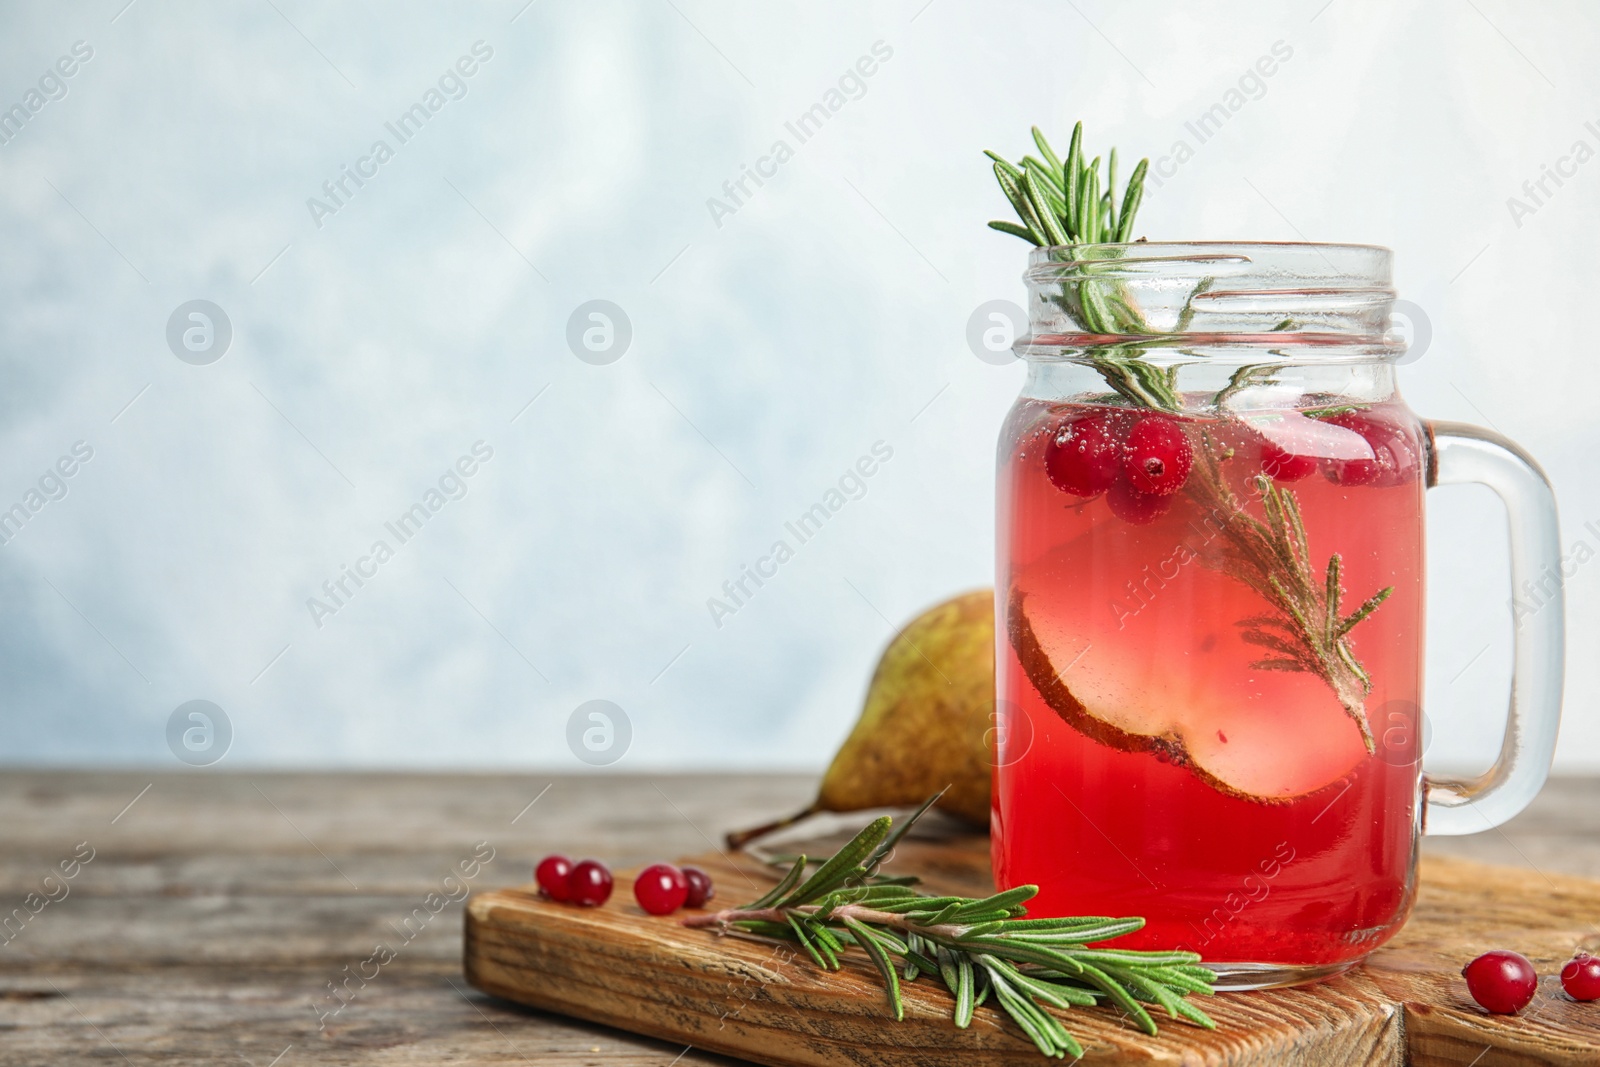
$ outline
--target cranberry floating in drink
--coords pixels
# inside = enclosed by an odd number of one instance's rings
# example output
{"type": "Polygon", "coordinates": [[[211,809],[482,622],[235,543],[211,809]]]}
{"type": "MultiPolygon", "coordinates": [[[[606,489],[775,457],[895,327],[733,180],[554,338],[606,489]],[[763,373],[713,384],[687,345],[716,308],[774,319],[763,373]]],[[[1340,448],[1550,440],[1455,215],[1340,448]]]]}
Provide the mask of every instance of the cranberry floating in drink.
{"type": "Polygon", "coordinates": [[[1161,416],[1147,416],[1132,425],[1124,443],[1124,476],[1134,489],[1142,493],[1160,496],[1172,495],[1184,486],[1193,463],[1193,449],[1183,428],[1176,420],[1161,416]]]}
{"type": "Polygon", "coordinates": [[[1064,492],[1083,497],[1092,497],[1112,487],[1122,469],[1125,452],[1124,435],[1129,421],[1121,412],[1088,411],[1081,418],[1060,420],[1045,449],[1045,468],[1052,483],[1064,492]]]}

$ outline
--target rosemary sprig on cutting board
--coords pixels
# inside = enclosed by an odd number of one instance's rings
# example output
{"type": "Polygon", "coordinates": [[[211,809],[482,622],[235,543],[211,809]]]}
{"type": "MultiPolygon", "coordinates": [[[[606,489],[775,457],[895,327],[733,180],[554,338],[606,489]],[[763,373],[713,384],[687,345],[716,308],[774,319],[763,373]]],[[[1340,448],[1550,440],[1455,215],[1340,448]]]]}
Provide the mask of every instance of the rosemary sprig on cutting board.
{"type": "Polygon", "coordinates": [[[1211,995],[1215,976],[1194,952],[1142,951],[1087,947],[1141,929],[1143,918],[1084,917],[1027,919],[1025,903],[1037,893],[1037,886],[1021,886],[983,898],[925,895],[899,879],[883,879],[876,871],[900,838],[930,805],[931,800],[896,828],[888,816],[873,822],[806,878],[809,861],[801,855],[774,889],[750,904],[683,920],[685,925],[798,943],[818,968],[838,972],[855,951],[877,968],[895,1019],[904,1018],[903,986],[925,977],[944,985],[952,998],[954,1025],[967,1028],[978,1009],[993,1000],[1047,1056],[1083,1055],[1083,1048],[1052,1011],[1108,1003],[1118,1006],[1142,1031],[1154,1035],[1158,1028],[1146,1005],[1158,1006],[1167,1014],[1212,1030],[1214,1021],[1185,999],[1189,994],[1211,995]]]}

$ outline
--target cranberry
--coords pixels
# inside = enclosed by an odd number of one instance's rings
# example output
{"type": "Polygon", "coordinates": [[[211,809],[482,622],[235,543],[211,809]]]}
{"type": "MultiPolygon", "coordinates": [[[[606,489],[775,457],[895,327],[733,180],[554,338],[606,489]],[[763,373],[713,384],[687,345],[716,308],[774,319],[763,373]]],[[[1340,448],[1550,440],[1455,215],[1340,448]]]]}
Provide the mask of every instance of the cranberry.
{"type": "Polygon", "coordinates": [[[1600,998],[1600,959],[1587,953],[1580,952],[1563,967],[1560,976],[1563,987],[1571,998],[1578,1001],[1594,1001],[1600,998]]]}
{"type": "Polygon", "coordinates": [[[1136,489],[1149,494],[1164,496],[1174,493],[1185,484],[1193,463],[1193,449],[1181,428],[1174,420],[1161,416],[1145,416],[1132,426],[1126,438],[1123,468],[1128,481],[1136,489]]]}
{"type": "Polygon", "coordinates": [[[1059,490],[1078,496],[1092,497],[1108,489],[1116,479],[1122,465],[1124,417],[1109,413],[1099,413],[1079,417],[1064,424],[1050,440],[1044,453],[1047,476],[1059,490]]]}
{"type": "Polygon", "coordinates": [[[675,866],[667,863],[658,863],[645,868],[636,878],[634,884],[634,895],[641,908],[651,915],[665,915],[677,910],[686,901],[688,885],[683,872],[675,866]]]}
{"type": "Polygon", "coordinates": [[[1406,429],[1369,411],[1350,411],[1324,416],[1321,421],[1355,432],[1365,440],[1372,450],[1371,458],[1326,460],[1323,473],[1329,480],[1341,485],[1354,486],[1371,484],[1378,488],[1399,485],[1415,478],[1420,464],[1417,448],[1406,429]]]}
{"type": "Polygon", "coordinates": [[[1312,473],[1319,465],[1315,457],[1289,452],[1269,440],[1263,442],[1261,453],[1263,469],[1267,475],[1279,482],[1292,482],[1300,480],[1312,473]]]}
{"type": "Polygon", "coordinates": [[[557,854],[552,854],[541,859],[535,869],[535,878],[539,887],[539,894],[547,899],[565,903],[568,899],[568,883],[573,864],[567,857],[557,854]]]}
{"type": "Polygon", "coordinates": [[[611,894],[614,882],[611,873],[601,862],[591,859],[584,859],[572,868],[568,881],[568,901],[581,906],[591,907],[603,904],[611,894]]]}
{"type": "Polygon", "coordinates": [[[1516,952],[1497,950],[1481,955],[1469,963],[1462,971],[1473,999],[1488,1011],[1495,1014],[1516,1014],[1531,1001],[1537,988],[1537,975],[1529,960],[1516,952]]]}
{"type": "Polygon", "coordinates": [[[715,897],[715,888],[709,875],[697,867],[685,866],[682,871],[687,883],[687,894],[684,906],[699,908],[715,897]]]}
{"type": "Polygon", "coordinates": [[[1131,485],[1127,479],[1119,479],[1112,486],[1107,496],[1107,503],[1112,513],[1130,524],[1145,525],[1153,522],[1167,512],[1172,502],[1171,496],[1143,492],[1131,485]]]}

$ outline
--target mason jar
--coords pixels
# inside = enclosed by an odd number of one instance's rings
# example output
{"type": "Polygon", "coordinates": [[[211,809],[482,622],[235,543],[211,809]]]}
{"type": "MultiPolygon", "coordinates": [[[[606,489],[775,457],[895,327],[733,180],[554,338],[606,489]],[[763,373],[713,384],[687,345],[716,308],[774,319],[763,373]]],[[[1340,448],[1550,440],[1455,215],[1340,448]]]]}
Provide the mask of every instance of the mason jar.
{"type": "Polygon", "coordinates": [[[1028,271],[1030,332],[1015,345],[1030,372],[1000,436],[997,547],[997,745],[992,814],[994,875],[1000,888],[1037,883],[1032,915],[1143,915],[1147,925],[1118,946],[1192,949],[1221,974],[1222,988],[1258,988],[1318,979],[1347,968],[1395,934],[1415,900],[1418,835],[1486,831],[1520,811],[1544,782],[1555,745],[1562,678],[1563,612],[1559,589],[1516,630],[1510,714],[1499,762],[1477,779],[1442,778],[1421,772],[1424,653],[1424,491],[1435,484],[1481,482],[1500,494],[1509,515],[1512,584],[1559,573],[1556,506],[1542,471],[1518,446],[1485,429],[1418,419],[1399,395],[1395,364],[1406,348],[1391,332],[1391,252],[1379,247],[1323,244],[1143,243],[1034,249],[1028,271]]]}

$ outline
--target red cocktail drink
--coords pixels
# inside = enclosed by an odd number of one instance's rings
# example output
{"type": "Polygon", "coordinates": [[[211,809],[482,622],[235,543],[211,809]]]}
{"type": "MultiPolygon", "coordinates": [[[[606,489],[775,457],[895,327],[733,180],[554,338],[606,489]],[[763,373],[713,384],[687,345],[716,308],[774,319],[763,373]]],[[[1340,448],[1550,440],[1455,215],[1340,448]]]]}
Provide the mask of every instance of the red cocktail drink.
{"type": "Polygon", "coordinates": [[[1185,397],[1184,411],[1154,411],[1092,393],[1081,401],[1023,400],[1014,410],[1001,441],[998,683],[1002,723],[994,795],[994,865],[998,885],[1039,884],[1034,915],[1143,915],[1148,925],[1119,945],[1193,949],[1210,961],[1336,967],[1364,956],[1399,928],[1412,902],[1420,784],[1424,447],[1419,423],[1399,400],[1354,404],[1311,394],[1290,407],[1231,410],[1207,396],[1185,397]]]}

